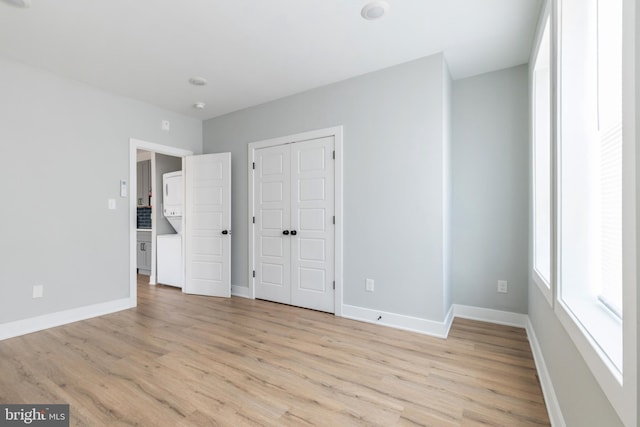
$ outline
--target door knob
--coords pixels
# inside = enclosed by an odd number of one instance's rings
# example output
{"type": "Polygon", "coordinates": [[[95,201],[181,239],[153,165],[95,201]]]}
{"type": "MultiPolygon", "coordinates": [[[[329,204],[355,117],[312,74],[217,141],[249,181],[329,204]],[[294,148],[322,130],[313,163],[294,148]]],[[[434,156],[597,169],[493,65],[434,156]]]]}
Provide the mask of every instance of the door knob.
{"type": "Polygon", "coordinates": [[[289,235],[289,231],[287,230],[285,230],[281,233],[284,235],[289,235]]]}
{"type": "Polygon", "coordinates": [[[229,234],[229,231],[228,230],[224,230],[223,229],[222,234],[225,235],[229,234]]]}
{"type": "Polygon", "coordinates": [[[295,230],[291,230],[291,235],[297,235],[297,231],[295,230]]]}

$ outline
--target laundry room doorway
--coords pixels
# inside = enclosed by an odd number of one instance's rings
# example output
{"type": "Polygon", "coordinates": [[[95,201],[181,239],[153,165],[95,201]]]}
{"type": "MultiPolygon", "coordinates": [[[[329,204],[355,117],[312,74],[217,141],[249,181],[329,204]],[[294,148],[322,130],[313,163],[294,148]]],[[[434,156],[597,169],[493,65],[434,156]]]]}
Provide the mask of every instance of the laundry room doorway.
{"type": "Polygon", "coordinates": [[[231,193],[231,160],[230,153],[195,155],[190,151],[131,138],[130,143],[130,296],[132,303],[137,303],[138,266],[140,255],[138,208],[140,201],[138,195],[138,155],[141,151],[150,153],[152,173],[149,202],[152,219],[150,243],[141,247],[151,250],[151,267],[149,273],[149,284],[166,284],[182,288],[182,292],[209,296],[230,297],[231,193]],[[184,197],[181,206],[164,206],[163,200],[176,200],[164,192],[170,191],[168,184],[163,181],[163,176],[180,175],[180,182],[172,184],[171,196],[175,195],[176,188],[184,197]],[[160,244],[171,247],[171,251],[159,248],[160,244]],[[172,276],[167,276],[167,269],[172,269],[172,276]]]}

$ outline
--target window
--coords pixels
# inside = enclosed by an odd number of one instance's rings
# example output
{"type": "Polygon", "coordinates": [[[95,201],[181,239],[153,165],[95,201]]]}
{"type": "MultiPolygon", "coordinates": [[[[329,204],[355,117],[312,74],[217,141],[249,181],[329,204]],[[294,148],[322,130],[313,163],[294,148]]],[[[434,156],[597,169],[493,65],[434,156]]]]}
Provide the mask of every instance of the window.
{"type": "Polygon", "coordinates": [[[598,0],[598,56],[597,60],[598,74],[597,80],[598,88],[598,136],[600,151],[600,204],[601,208],[600,225],[601,246],[600,261],[601,282],[597,290],[600,301],[618,317],[622,318],[622,178],[622,12],[622,0],[605,1],[598,0]]]}
{"type": "Polygon", "coordinates": [[[551,203],[551,83],[550,62],[551,54],[549,18],[547,15],[535,59],[533,71],[533,123],[532,127],[533,133],[533,273],[534,281],[539,285],[549,302],[551,302],[551,203]]]}
{"type": "MultiPolygon", "coordinates": [[[[638,58],[635,36],[638,29],[635,0],[558,0],[549,3],[556,31],[551,31],[552,106],[551,135],[551,225],[551,290],[555,295],[553,311],[575,345],[602,390],[625,425],[637,425],[638,382],[637,321],[637,206],[638,196],[636,148],[637,130],[633,119],[637,116],[637,76],[633,71],[638,58]]],[[[542,169],[542,148],[533,149],[532,158],[534,174],[542,169]]],[[[539,202],[533,201],[534,228],[544,226],[539,202]]],[[[542,260],[534,260],[534,279],[544,276],[542,260]]],[[[533,174],[534,196],[542,198],[534,186],[542,187],[546,184],[533,174]]],[[[543,237],[534,229],[535,244],[544,245],[543,237]]],[[[532,93],[536,95],[535,85],[539,74],[532,75],[532,93]]],[[[531,145],[542,146],[534,137],[531,145]]],[[[543,250],[533,247],[539,257],[543,250]]],[[[540,114],[535,107],[533,114],[540,114]]]]}
{"type": "Polygon", "coordinates": [[[558,221],[559,253],[559,299],[573,320],[595,345],[610,369],[622,378],[622,135],[622,0],[564,0],[562,4],[561,93],[561,113],[559,155],[558,221]]]}

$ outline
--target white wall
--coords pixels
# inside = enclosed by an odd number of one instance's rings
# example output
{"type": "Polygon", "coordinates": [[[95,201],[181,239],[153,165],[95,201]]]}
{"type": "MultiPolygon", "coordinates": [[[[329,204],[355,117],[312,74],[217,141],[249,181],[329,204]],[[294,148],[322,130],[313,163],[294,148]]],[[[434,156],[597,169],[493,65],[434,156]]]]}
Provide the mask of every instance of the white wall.
{"type": "Polygon", "coordinates": [[[204,153],[231,151],[232,155],[232,213],[233,217],[232,264],[232,283],[237,286],[247,286],[248,244],[247,215],[247,143],[316,129],[344,125],[344,300],[347,304],[427,319],[442,320],[445,314],[444,229],[444,122],[443,103],[446,66],[441,55],[435,55],[212,119],[204,122],[204,153]],[[365,292],[365,278],[375,279],[375,293],[365,292]]]}
{"type": "Polygon", "coordinates": [[[452,161],[453,165],[452,250],[452,277],[454,294],[453,303],[527,314],[528,206],[528,68],[524,65],[456,81],[453,85],[453,142],[452,161]],[[508,280],[508,294],[497,294],[497,280],[508,280]]]}
{"type": "Polygon", "coordinates": [[[119,198],[119,179],[129,179],[129,137],[202,152],[202,121],[184,117],[137,101],[106,93],[83,84],[0,58],[0,179],[5,209],[0,210],[0,323],[18,320],[78,307],[129,297],[129,199],[119,198]],[[44,284],[44,299],[32,299],[32,285],[44,284]],[[161,132],[160,125],[162,119],[171,120],[171,132],[161,132]],[[108,198],[116,198],[117,210],[107,210],[108,198]]]}

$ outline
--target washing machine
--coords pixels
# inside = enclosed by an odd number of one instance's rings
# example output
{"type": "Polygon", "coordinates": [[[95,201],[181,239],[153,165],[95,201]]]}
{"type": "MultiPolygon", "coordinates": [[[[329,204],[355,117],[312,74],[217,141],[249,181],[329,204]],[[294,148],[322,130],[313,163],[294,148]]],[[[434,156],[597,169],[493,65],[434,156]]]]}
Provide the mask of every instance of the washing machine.
{"type": "Polygon", "coordinates": [[[182,238],[181,234],[157,235],[157,280],[158,284],[168,285],[183,288],[182,250],[182,238]]]}

